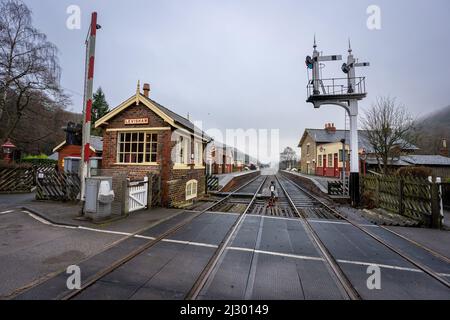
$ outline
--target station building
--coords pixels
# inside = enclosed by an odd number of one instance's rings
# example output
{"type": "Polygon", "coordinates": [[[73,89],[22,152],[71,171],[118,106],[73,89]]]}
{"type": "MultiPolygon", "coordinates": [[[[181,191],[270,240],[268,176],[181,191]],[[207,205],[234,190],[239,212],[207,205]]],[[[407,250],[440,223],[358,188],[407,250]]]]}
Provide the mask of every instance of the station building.
{"type": "MultiPolygon", "coordinates": [[[[337,130],[333,123],[326,123],[324,129],[306,129],[298,146],[301,150],[300,171],[305,174],[338,178],[341,176],[345,166],[346,175],[350,175],[350,151],[349,142],[350,134],[349,130],[337,130]],[[345,148],[342,141],[345,140],[345,148]]],[[[359,149],[358,151],[360,155],[364,153],[369,154],[373,152],[365,131],[359,130],[358,134],[359,138],[358,145],[359,149]]],[[[365,163],[360,163],[361,173],[364,173],[365,163]]]]}
{"type": "Polygon", "coordinates": [[[166,207],[183,207],[205,193],[205,173],[204,151],[210,139],[205,133],[196,127],[189,119],[185,118],[163,106],[150,98],[150,85],[145,83],[142,94],[138,85],[136,93],[105,115],[95,123],[95,127],[103,127],[103,154],[102,169],[109,169],[125,171],[130,180],[141,180],[150,173],[160,177],[161,204],[166,207]]]}
{"type": "MultiPolygon", "coordinates": [[[[346,176],[350,175],[350,149],[349,144],[350,134],[349,130],[337,130],[333,123],[326,123],[324,129],[306,129],[298,146],[301,150],[301,159],[300,170],[303,174],[340,178],[344,169],[344,159],[345,163],[346,176]],[[345,140],[345,148],[343,142],[345,140]]],[[[367,170],[373,163],[375,157],[373,148],[369,142],[367,132],[363,130],[358,130],[358,152],[360,156],[360,173],[365,174],[367,170]],[[365,157],[361,157],[364,153],[365,157]]],[[[412,144],[407,148],[403,148],[400,153],[407,154],[411,154],[419,149],[412,144]]]]}
{"type": "Polygon", "coordinates": [[[207,170],[208,174],[213,175],[230,174],[228,173],[241,172],[250,168],[252,165],[257,166],[259,165],[257,158],[252,157],[236,148],[216,141],[212,141],[212,142],[208,144],[206,152],[206,158],[207,170]]]}

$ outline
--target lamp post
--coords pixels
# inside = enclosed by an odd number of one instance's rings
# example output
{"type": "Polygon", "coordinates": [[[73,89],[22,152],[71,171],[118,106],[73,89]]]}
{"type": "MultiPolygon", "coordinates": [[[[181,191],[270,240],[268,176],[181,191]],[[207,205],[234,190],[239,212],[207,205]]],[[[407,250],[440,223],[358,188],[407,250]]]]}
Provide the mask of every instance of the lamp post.
{"type": "Polygon", "coordinates": [[[4,154],[4,160],[6,163],[10,163],[12,161],[12,157],[11,156],[13,152],[14,149],[16,149],[16,146],[12,143],[10,139],[8,138],[7,140],[1,147],[4,154]]]}

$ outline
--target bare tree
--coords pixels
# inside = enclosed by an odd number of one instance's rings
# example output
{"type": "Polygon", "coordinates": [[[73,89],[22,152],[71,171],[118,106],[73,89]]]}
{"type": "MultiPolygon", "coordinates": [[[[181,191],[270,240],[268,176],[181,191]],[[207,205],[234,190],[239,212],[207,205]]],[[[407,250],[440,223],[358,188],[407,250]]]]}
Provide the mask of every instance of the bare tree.
{"type": "Polygon", "coordinates": [[[59,86],[60,70],[56,46],[47,40],[46,36],[32,26],[31,12],[25,4],[18,0],[2,0],[0,4],[0,120],[2,124],[0,131],[0,139],[10,136],[18,124],[25,110],[33,101],[43,96],[57,100],[62,93],[59,86]]]}
{"type": "Polygon", "coordinates": [[[295,166],[297,160],[297,156],[294,150],[290,147],[286,147],[282,153],[280,153],[280,163],[284,169],[291,168],[295,166]]]}
{"type": "Polygon", "coordinates": [[[405,150],[410,150],[412,145],[416,140],[415,127],[415,122],[413,118],[404,106],[397,104],[395,98],[385,97],[380,97],[372,107],[366,111],[365,115],[361,120],[363,129],[367,131],[367,136],[370,144],[374,150],[378,165],[383,174],[387,174],[390,161],[401,154],[405,150]]]}

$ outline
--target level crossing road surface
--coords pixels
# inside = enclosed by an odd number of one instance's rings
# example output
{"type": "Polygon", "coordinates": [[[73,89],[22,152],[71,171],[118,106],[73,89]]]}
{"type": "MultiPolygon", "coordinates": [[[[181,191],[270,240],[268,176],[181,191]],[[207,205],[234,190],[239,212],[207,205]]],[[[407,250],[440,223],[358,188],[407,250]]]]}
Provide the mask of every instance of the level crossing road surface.
{"type": "MultiPolygon", "coordinates": [[[[264,214],[250,214],[257,198],[263,202],[264,188],[273,177],[261,176],[242,188],[255,195],[246,204],[248,209],[239,213],[214,211],[219,207],[215,205],[203,211],[188,210],[148,229],[135,233],[100,253],[80,263],[83,290],[75,291],[67,289],[68,274],[63,272],[34,286],[13,298],[18,299],[210,299],[218,300],[227,299],[237,300],[252,299],[296,300],[313,299],[350,299],[349,294],[330,262],[319,248],[320,244],[310,234],[315,234],[333,258],[336,268],[340,269],[360,299],[450,299],[450,288],[444,283],[450,280],[450,265],[448,261],[378,226],[368,224],[363,227],[420,264],[416,265],[345,220],[328,216],[310,218],[274,216],[268,211],[264,214]],[[379,288],[373,288],[373,267],[379,268],[379,288]],[[417,266],[423,266],[432,271],[431,275],[417,266]],[[138,248],[143,248],[135,254],[130,254],[138,248]]],[[[288,181],[280,180],[277,192],[282,196],[281,183],[285,186],[288,194],[278,205],[289,205],[289,198],[300,197],[288,181]]],[[[303,193],[301,204],[321,205],[315,200],[305,202],[303,193]]],[[[228,195],[220,204],[237,200],[228,195]]],[[[293,208],[291,212],[300,211],[293,208]]]]}

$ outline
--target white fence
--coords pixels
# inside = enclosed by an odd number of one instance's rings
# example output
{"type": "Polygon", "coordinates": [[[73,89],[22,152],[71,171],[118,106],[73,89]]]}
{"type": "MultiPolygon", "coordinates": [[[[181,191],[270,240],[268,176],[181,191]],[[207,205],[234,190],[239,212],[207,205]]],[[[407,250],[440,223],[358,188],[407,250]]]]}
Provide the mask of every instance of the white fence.
{"type": "Polygon", "coordinates": [[[132,182],[128,182],[128,211],[129,213],[144,209],[146,209],[148,204],[148,198],[149,180],[146,176],[143,181],[132,182]]]}

